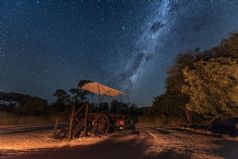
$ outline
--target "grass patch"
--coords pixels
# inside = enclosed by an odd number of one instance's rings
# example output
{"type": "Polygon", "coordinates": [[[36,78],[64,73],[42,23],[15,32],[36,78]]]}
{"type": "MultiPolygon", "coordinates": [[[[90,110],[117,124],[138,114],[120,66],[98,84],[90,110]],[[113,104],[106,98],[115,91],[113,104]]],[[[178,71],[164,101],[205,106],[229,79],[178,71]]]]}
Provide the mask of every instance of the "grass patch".
{"type": "Polygon", "coordinates": [[[4,126],[17,125],[30,125],[41,124],[50,123],[54,123],[57,117],[57,115],[38,116],[19,116],[12,113],[4,112],[0,112],[0,126],[4,126]]]}

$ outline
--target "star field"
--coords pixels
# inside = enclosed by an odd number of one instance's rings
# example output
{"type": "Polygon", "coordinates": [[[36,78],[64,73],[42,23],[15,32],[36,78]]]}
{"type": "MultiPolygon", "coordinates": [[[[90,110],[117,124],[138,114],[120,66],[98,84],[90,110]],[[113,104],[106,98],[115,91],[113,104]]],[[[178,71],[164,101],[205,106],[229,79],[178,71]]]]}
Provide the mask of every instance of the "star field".
{"type": "Polygon", "coordinates": [[[91,0],[79,1],[67,0],[69,1],[25,0],[1,0],[0,7],[0,90],[21,92],[42,97],[48,99],[51,103],[53,100],[53,93],[56,89],[61,88],[68,90],[76,85],[80,79],[87,79],[100,82],[127,92],[131,98],[135,98],[135,102],[140,106],[145,106],[151,103],[154,96],[161,94],[164,90],[166,74],[168,67],[172,65],[174,59],[177,53],[184,50],[197,48],[206,49],[218,45],[220,41],[228,36],[230,32],[238,30],[238,1],[162,1],[158,0],[144,1],[129,1],[125,0],[117,1],[96,1],[91,0]]]}

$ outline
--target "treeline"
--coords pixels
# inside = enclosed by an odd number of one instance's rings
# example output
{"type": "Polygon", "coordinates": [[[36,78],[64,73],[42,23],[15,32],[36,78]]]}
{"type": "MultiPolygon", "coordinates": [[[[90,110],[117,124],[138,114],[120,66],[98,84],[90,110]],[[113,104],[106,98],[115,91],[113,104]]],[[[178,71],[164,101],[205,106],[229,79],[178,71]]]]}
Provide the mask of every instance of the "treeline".
{"type": "Polygon", "coordinates": [[[175,64],[168,70],[168,76],[166,80],[166,89],[165,93],[159,96],[155,97],[152,107],[145,112],[146,115],[159,117],[164,124],[168,124],[171,122],[176,122],[181,125],[193,125],[210,129],[214,126],[214,123],[226,123],[229,128],[234,128],[235,123],[237,122],[238,110],[238,33],[232,33],[228,39],[222,41],[219,46],[208,50],[202,51],[198,48],[194,50],[191,50],[178,54],[175,60],[175,64]]]}
{"type": "Polygon", "coordinates": [[[0,111],[5,112],[13,113],[17,115],[40,115],[44,114],[46,115],[50,113],[47,101],[43,99],[38,97],[34,97],[27,95],[19,93],[14,93],[12,92],[8,93],[4,92],[0,92],[0,111]]]}

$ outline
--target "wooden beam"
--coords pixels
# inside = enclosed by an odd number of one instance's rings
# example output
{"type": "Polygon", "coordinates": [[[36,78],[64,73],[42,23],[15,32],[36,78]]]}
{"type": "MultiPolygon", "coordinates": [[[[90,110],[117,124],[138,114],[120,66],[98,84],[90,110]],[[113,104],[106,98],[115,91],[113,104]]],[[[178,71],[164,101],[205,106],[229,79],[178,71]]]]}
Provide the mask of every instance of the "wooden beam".
{"type": "Polygon", "coordinates": [[[72,135],[73,123],[75,112],[75,106],[73,105],[72,111],[70,119],[69,128],[68,139],[71,140],[72,139],[72,135]]]}
{"type": "Polygon", "coordinates": [[[78,114],[84,107],[85,109],[85,104],[79,108],[75,113],[76,114],[78,114]]]}
{"type": "Polygon", "coordinates": [[[85,103],[85,107],[86,107],[85,111],[84,124],[84,135],[88,135],[87,131],[87,127],[88,113],[88,107],[89,107],[88,103],[85,103]]]}
{"type": "Polygon", "coordinates": [[[59,121],[59,117],[58,119],[57,117],[54,127],[53,137],[56,137],[57,133],[58,125],[59,121]]]}

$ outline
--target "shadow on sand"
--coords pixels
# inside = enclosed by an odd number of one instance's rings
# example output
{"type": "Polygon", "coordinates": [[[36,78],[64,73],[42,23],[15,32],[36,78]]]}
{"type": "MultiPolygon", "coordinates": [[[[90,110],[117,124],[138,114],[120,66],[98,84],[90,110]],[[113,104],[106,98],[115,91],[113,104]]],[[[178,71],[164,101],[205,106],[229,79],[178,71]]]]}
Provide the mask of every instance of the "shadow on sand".
{"type": "Polygon", "coordinates": [[[225,140],[217,140],[213,141],[213,144],[217,145],[219,148],[213,151],[214,154],[218,154],[217,155],[226,159],[237,159],[238,157],[238,142],[225,140]]]}

